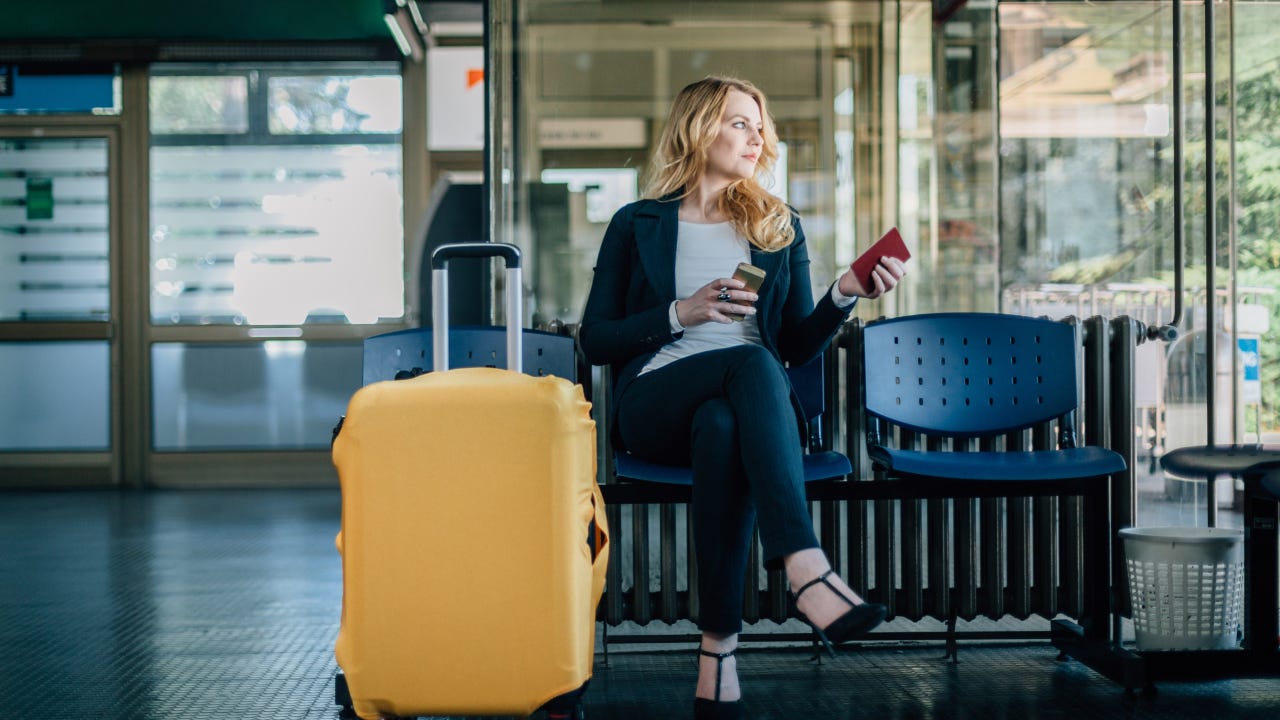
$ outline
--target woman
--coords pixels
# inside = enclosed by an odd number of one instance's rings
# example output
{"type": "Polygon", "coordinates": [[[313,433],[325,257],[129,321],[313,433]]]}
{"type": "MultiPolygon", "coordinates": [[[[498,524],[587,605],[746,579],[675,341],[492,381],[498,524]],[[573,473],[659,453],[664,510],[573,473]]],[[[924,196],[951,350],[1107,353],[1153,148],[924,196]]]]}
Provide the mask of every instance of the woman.
{"type": "Polygon", "coordinates": [[[784,568],[798,616],[810,624],[828,646],[864,633],[883,621],[885,607],[864,602],[834,574],[817,541],[805,499],[802,474],[802,435],[804,430],[782,362],[804,363],[823,350],[859,297],[876,298],[893,288],[906,271],[897,259],[882,258],[867,288],[848,270],[813,304],[807,250],[798,217],[761,185],[777,157],[777,136],[762,93],[748,81],[711,77],[684,87],[675,100],[651,166],[646,198],[618,210],[605,233],[580,331],[581,345],[591,363],[612,365],[614,382],[614,439],[623,449],[649,461],[693,466],[692,522],[699,577],[701,643],[694,718],[734,718],[742,716],[734,653],[741,624],[744,577],[753,523],[758,522],[767,567],[784,568]],[[729,275],[742,260],[764,269],[767,275],[757,294],[729,275]]]}

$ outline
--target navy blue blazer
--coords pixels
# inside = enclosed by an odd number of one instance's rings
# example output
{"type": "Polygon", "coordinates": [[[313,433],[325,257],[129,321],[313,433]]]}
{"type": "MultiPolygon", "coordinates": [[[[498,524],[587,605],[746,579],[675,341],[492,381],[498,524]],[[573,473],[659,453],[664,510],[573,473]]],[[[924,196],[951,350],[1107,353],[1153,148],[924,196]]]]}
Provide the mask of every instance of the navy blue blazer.
{"type": "MultiPolygon", "coordinates": [[[[612,366],[614,398],[619,398],[650,358],[664,345],[682,336],[670,330],[669,307],[675,299],[675,263],[679,199],[642,200],[626,205],[615,214],[603,238],[594,272],[594,277],[579,330],[579,342],[590,364],[612,366]]],[[[793,215],[794,243],[771,253],[751,248],[752,263],[767,272],[758,294],[756,321],[765,347],[780,361],[797,364],[809,361],[825,348],[849,312],[832,303],[829,292],[823,294],[815,306],[812,295],[807,247],[798,217],[793,215]]],[[[800,410],[793,391],[793,404],[800,410]]],[[[806,427],[800,417],[802,435],[806,427]]],[[[725,268],[726,277],[734,268],[725,268]]]]}

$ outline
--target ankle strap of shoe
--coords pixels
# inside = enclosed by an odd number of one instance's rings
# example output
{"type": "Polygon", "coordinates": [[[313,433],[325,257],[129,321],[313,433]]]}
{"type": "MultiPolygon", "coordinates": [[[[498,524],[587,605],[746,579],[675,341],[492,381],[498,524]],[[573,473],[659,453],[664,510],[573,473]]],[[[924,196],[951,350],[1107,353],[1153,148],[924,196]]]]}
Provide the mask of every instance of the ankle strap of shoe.
{"type": "Polygon", "coordinates": [[[714,702],[720,702],[720,690],[722,675],[722,668],[724,660],[735,655],[737,648],[721,653],[712,652],[699,647],[699,655],[715,658],[717,660],[716,667],[716,674],[714,702]]]}
{"type": "Polygon", "coordinates": [[[803,593],[810,588],[820,583],[830,585],[826,578],[833,574],[833,569],[829,569],[817,577],[801,586],[798,590],[793,593],[793,596],[797,601],[803,593]]]}

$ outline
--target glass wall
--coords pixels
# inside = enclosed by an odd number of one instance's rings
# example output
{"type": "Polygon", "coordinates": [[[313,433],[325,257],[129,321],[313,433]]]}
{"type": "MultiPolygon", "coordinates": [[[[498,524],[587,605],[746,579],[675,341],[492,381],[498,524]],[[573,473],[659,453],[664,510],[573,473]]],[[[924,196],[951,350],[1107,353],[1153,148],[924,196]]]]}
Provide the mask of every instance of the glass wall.
{"type": "MultiPolygon", "coordinates": [[[[1174,317],[1175,230],[1183,231],[1184,307],[1175,341],[1139,345],[1136,393],[1139,455],[1150,459],[1146,489],[1154,495],[1182,502],[1176,522],[1204,523],[1204,486],[1157,471],[1155,460],[1163,452],[1190,444],[1277,441],[1275,297],[1280,278],[1274,218],[1274,135],[1271,118],[1280,85],[1275,78],[1273,41],[1264,28],[1280,16],[1280,5],[1272,2],[1186,3],[1181,18],[1181,57],[1175,57],[1174,5],[1160,2],[1060,3],[1000,2],[1000,287],[1004,306],[1012,311],[1060,316],[1127,315],[1157,326],[1174,317]],[[1177,97],[1175,63],[1182,60],[1182,94],[1177,97]],[[1180,179],[1182,217],[1174,205],[1180,179]],[[1180,166],[1175,155],[1179,141],[1185,158],[1180,166]]],[[[1235,503],[1230,483],[1220,483],[1214,503],[1228,508],[1235,503]]]]}
{"type": "Polygon", "coordinates": [[[43,341],[39,342],[0,342],[0,368],[5,369],[0,381],[0,452],[47,451],[67,452],[106,451],[110,449],[111,439],[109,342],[103,341],[43,341]]]}
{"type": "Polygon", "coordinates": [[[157,451],[308,449],[328,449],[337,420],[344,415],[351,395],[362,383],[362,347],[358,344],[315,343],[293,340],[270,340],[259,343],[158,343],[152,346],[153,444],[157,451]]]}
{"type": "Polygon", "coordinates": [[[110,318],[109,248],[108,140],[102,138],[0,139],[0,265],[0,321],[104,321],[110,318]]]}
{"type": "Polygon", "coordinates": [[[494,127],[495,157],[505,157],[496,189],[495,237],[521,244],[532,257],[527,289],[533,321],[578,319],[604,224],[613,210],[635,197],[671,99],[683,84],[712,73],[746,77],[766,90],[786,151],[780,191],[799,210],[815,256],[812,281],[819,287],[890,226],[899,226],[914,254],[907,282],[885,302],[862,304],[863,317],[949,310],[1001,311],[1058,317],[1129,316],[1151,327],[1174,321],[1176,239],[1185,247],[1183,308],[1174,342],[1145,341],[1138,347],[1135,426],[1142,472],[1140,492],[1180,500],[1189,491],[1157,470],[1158,455],[1181,444],[1278,439],[1276,289],[1280,285],[1274,174],[1275,55],[1266,29],[1280,11],[1276,2],[1185,3],[1178,38],[1170,2],[845,2],[706,3],[620,2],[588,5],[552,0],[497,3],[498,58],[516,79],[494,91],[511,108],[494,127]],[[1209,356],[1216,358],[1216,380],[1206,380],[1209,356]],[[1209,137],[1215,139],[1214,163],[1206,163],[1209,137]],[[1174,212],[1178,184],[1183,212],[1174,212]],[[1175,83],[1175,56],[1183,65],[1175,83]]]}
{"type": "Polygon", "coordinates": [[[160,324],[204,324],[295,325],[310,322],[370,323],[404,316],[402,200],[400,162],[401,82],[395,66],[360,70],[298,67],[226,69],[160,66],[153,70],[151,85],[151,321],[160,324]]]}
{"type": "Polygon", "coordinates": [[[535,0],[515,5],[514,62],[520,74],[510,139],[510,213],[497,219],[500,230],[531,251],[527,274],[531,320],[576,322],[582,310],[599,241],[614,210],[639,197],[651,151],[674,95],[687,84],[712,74],[750,79],[767,94],[783,148],[772,190],[800,212],[813,259],[813,283],[825,290],[845,263],[888,228],[879,219],[857,224],[855,206],[866,199],[868,218],[881,217],[879,183],[855,184],[854,159],[877,142],[854,127],[879,128],[884,104],[872,88],[879,86],[881,15],[875,4],[811,2],[746,4],[625,2],[589,6],[556,0],[535,0]]]}
{"type": "Polygon", "coordinates": [[[361,385],[361,331],[344,341],[321,335],[322,341],[309,339],[327,326],[402,322],[406,308],[401,140],[402,90],[398,64],[343,65],[293,64],[274,66],[159,65],[150,72],[150,318],[153,328],[169,329],[150,344],[152,449],[160,453],[326,449],[349,396],[361,385]],[[248,326],[247,335],[228,335],[219,328],[248,326]]]}
{"type": "MultiPolygon", "coordinates": [[[[0,127],[0,369],[0,453],[39,453],[53,464],[75,462],[70,455],[92,453],[101,458],[112,450],[112,350],[109,324],[113,317],[111,174],[109,137],[3,137],[6,129],[0,127]]],[[[108,461],[82,458],[80,462],[107,465],[108,461]]],[[[1,467],[13,457],[0,458],[1,467]]]]}

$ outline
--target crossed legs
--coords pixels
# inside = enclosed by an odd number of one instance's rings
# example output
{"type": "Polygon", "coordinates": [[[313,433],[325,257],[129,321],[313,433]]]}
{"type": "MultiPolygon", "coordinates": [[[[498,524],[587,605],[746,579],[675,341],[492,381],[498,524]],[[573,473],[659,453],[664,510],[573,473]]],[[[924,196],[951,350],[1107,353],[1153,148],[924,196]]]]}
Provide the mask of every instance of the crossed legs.
{"type": "MultiPolygon", "coordinates": [[[[767,350],[752,345],[694,355],[638,377],[619,400],[618,421],[622,441],[630,451],[650,461],[692,465],[694,480],[691,509],[701,608],[699,621],[705,650],[722,654],[735,648],[742,621],[745,571],[753,527],[758,524],[767,567],[784,569],[794,591],[830,568],[818,544],[804,494],[801,449],[785,371],[767,350]]],[[[802,594],[799,609],[821,628],[849,609],[849,604],[826,589],[802,594]]],[[[716,698],[717,659],[701,655],[697,697],[716,698]]],[[[739,697],[735,658],[729,657],[720,668],[720,700],[731,701],[739,697]]],[[[832,575],[838,590],[859,603],[859,597],[832,575]]]]}

